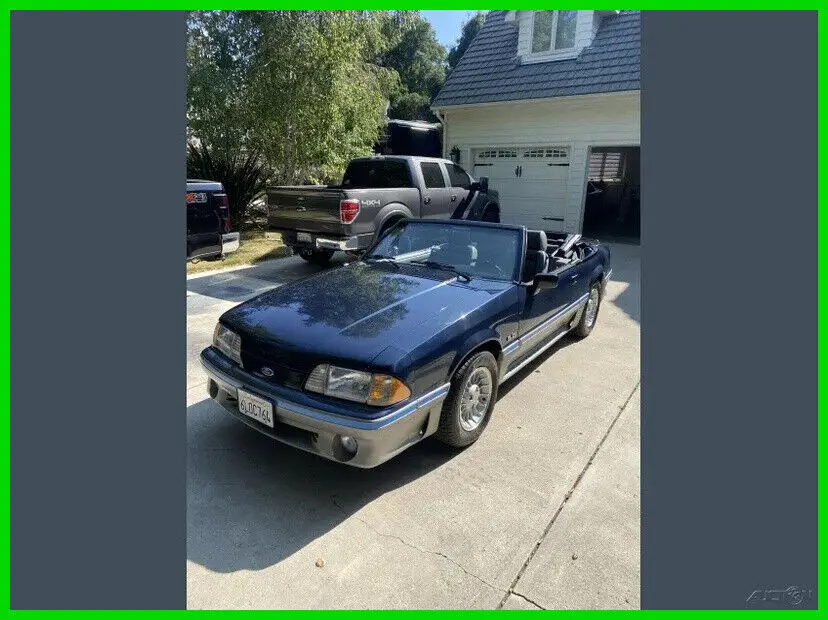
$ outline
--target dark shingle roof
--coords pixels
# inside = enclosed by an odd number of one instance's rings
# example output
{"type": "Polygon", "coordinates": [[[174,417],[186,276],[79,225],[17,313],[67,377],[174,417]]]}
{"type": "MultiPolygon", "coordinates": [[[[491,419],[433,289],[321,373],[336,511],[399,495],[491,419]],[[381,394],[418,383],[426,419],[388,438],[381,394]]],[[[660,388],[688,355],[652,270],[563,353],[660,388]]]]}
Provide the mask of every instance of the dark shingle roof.
{"type": "Polygon", "coordinates": [[[485,23],[433,102],[433,107],[614,92],[640,90],[640,11],[624,11],[603,18],[592,44],[573,59],[520,65],[517,56],[518,24],[503,21],[507,11],[492,11],[488,15],[485,23]]]}

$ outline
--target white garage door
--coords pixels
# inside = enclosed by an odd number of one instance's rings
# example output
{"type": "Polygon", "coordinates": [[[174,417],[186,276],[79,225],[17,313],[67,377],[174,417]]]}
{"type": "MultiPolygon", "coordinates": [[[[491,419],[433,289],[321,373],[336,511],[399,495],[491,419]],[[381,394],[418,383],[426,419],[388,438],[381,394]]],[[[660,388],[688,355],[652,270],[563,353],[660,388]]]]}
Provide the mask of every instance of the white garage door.
{"type": "Polygon", "coordinates": [[[476,150],[474,154],[474,177],[488,177],[490,186],[499,192],[501,205],[501,221],[505,223],[521,224],[534,229],[563,230],[569,172],[570,155],[568,147],[545,146],[541,147],[501,147],[476,150]]]}

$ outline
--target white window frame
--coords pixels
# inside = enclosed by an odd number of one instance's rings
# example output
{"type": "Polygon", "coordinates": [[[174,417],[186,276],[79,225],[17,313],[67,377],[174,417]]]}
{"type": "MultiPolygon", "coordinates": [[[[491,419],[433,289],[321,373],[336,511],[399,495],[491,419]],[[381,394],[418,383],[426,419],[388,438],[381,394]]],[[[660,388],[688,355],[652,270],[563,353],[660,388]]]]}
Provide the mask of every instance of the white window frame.
{"type": "Polygon", "coordinates": [[[551,30],[550,49],[536,52],[533,49],[536,11],[530,11],[531,18],[529,25],[529,41],[528,54],[524,60],[528,62],[537,62],[546,60],[565,59],[575,58],[579,52],[577,37],[578,25],[581,18],[581,11],[576,11],[575,32],[575,39],[572,47],[561,49],[555,48],[559,10],[554,10],[551,30]]]}

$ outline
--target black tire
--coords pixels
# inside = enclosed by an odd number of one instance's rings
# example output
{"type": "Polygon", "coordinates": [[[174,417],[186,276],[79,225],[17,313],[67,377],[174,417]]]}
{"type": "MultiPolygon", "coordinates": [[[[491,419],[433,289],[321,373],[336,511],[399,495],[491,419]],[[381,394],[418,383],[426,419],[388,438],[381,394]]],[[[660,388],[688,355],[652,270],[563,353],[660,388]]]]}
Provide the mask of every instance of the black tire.
{"type": "Polygon", "coordinates": [[[590,298],[582,311],[578,322],[571,332],[576,338],[582,339],[587,337],[591,332],[597,322],[601,303],[603,290],[600,282],[594,282],[590,288],[590,298]],[[588,310],[594,294],[596,306],[591,322],[588,317],[588,310]]]}
{"type": "Polygon", "coordinates": [[[435,438],[443,443],[456,448],[464,448],[475,442],[480,436],[489,422],[497,398],[498,382],[498,365],[494,356],[489,351],[483,351],[470,357],[455,373],[452,379],[449,394],[444,402],[438,428],[435,434],[435,438]],[[487,399],[485,412],[482,418],[473,429],[464,428],[461,406],[468,382],[480,368],[487,369],[491,380],[491,390],[487,399]]]}
{"type": "Polygon", "coordinates": [[[326,249],[317,249],[313,250],[300,250],[299,255],[305,260],[310,263],[318,265],[327,265],[334,253],[334,250],[326,249]]]}

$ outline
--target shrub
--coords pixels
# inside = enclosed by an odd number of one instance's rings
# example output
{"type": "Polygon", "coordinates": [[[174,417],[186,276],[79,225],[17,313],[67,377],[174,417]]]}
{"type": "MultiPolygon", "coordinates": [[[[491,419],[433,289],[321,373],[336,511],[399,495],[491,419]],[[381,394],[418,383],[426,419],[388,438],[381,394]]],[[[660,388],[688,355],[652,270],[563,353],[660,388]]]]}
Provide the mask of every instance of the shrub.
{"type": "Polygon", "coordinates": [[[231,213],[231,220],[234,230],[242,231],[247,220],[247,210],[250,204],[263,193],[267,184],[268,170],[257,153],[224,153],[205,144],[189,143],[187,151],[187,178],[198,178],[222,183],[227,194],[231,213]]]}

